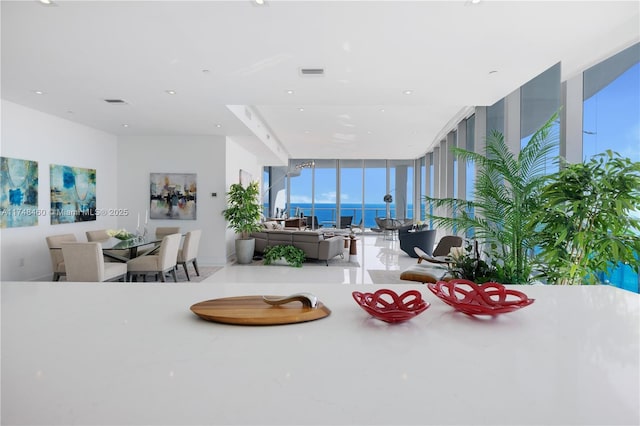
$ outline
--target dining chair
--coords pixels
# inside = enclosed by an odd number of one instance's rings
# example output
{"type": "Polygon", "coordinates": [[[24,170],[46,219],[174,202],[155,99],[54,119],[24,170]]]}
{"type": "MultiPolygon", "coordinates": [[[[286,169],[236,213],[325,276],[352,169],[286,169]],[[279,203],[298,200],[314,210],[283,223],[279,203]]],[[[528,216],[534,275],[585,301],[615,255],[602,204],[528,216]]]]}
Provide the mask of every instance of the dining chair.
{"type": "Polygon", "coordinates": [[[182,236],[178,233],[168,235],[163,238],[159,248],[158,254],[148,254],[137,257],[127,262],[128,274],[129,279],[139,275],[143,275],[143,280],[146,281],[146,274],[155,274],[157,281],[160,277],[160,281],[165,282],[165,273],[171,273],[175,282],[177,282],[176,272],[177,258],[180,243],[182,236]]]}
{"type": "Polygon", "coordinates": [[[178,251],[177,260],[177,264],[183,266],[188,282],[190,278],[187,267],[187,263],[191,262],[195,270],[197,276],[200,276],[196,258],[197,258],[201,234],[201,230],[188,231],[185,237],[182,247],[178,251]]]}
{"type": "MultiPolygon", "coordinates": [[[[101,230],[86,231],[87,242],[101,242],[108,241],[111,237],[108,235],[107,230],[101,230]]],[[[105,261],[110,262],[118,261],[107,256],[109,255],[114,255],[117,257],[122,257],[129,258],[129,250],[119,250],[103,250],[103,254],[107,254],[105,261]]]]}
{"type": "Polygon", "coordinates": [[[80,282],[98,282],[118,280],[125,281],[127,274],[127,266],[125,263],[109,262],[105,262],[102,250],[102,245],[98,242],[76,242],[74,243],[65,243],[61,244],[67,276],[67,281],[80,282]]]}
{"type": "Polygon", "coordinates": [[[66,272],[63,254],[61,250],[61,243],[78,242],[74,234],[61,234],[59,235],[47,236],[46,241],[48,246],[52,264],[53,272],[53,281],[59,281],[61,276],[66,276],[66,272]]]}
{"type": "Polygon", "coordinates": [[[180,227],[157,227],[155,231],[155,234],[158,239],[161,239],[168,235],[175,234],[179,234],[181,231],[180,227]]]}

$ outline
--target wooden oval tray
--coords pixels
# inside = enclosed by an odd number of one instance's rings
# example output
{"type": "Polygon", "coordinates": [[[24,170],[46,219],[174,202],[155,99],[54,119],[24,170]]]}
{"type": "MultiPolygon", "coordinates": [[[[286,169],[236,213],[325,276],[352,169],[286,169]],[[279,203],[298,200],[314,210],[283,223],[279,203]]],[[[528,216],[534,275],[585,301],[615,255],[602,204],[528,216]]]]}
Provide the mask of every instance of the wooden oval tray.
{"type": "MultiPolygon", "coordinates": [[[[332,312],[319,301],[315,308],[308,307],[297,301],[277,306],[270,305],[263,300],[263,295],[258,296],[244,296],[215,299],[197,303],[191,306],[190,310],[203,319],[215,322],[240,325],[276,325],[297,323],[317,320],[327,316],[332,312]]],[[[267,296],[276,298],[280,296],[267,296]]]]}

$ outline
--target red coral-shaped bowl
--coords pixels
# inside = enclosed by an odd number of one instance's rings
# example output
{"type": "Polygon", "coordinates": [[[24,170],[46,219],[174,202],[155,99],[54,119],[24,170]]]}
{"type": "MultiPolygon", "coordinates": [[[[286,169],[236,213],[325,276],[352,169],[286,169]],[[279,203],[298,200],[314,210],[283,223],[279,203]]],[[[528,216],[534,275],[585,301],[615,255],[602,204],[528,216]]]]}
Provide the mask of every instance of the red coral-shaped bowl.
{"type": "Polygon", "coordinates": [[[469,315],[487,315],[494,316],[499,314],[511,312],[532,304],[535,299],[530,299],[523,293],[519,291],[508,289],[503,285],[495,282],[490,282],[483,284],[477,284],[471,281],[463,279],[454,279],[447,282],[441,281],[434,283],[428,283],[428,288],[438,297],[444,302],[459,311],[469,315]]]}
{"type": "Polygon", "coordinates": [[[416,290],[410,290],[400,295],[389,289],[381,289],[373,293],[363,293],[356,291],[352,292],[353,299],[357,302],[359,306],[372,316],[383,321],[390,323],[395,323],[407,321],[425,311],[431,305],[423,300],[420,292],[416,290]]]}

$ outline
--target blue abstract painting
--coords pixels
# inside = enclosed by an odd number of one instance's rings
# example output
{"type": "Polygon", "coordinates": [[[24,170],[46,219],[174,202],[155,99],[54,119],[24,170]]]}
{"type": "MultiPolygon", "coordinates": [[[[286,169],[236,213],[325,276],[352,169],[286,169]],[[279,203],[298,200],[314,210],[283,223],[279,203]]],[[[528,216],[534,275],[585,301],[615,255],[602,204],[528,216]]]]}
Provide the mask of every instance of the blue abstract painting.
{"type": "Polygon", "coordinates": [[[57,224],[90,221],[96,220],[96,170],[92,169],[51,164],[50,169],[51,203],[50,215],[51,217],[51,224],[57,224]]]}
{"type": "Polygon", "coordinates": [[[41,211],[37,209],[38,197],[38,163],[34,161],[4,157],[0,157],[1,182],[0,187],[0,228],[5,228],[31,226],[37,225],[41,211]]]}

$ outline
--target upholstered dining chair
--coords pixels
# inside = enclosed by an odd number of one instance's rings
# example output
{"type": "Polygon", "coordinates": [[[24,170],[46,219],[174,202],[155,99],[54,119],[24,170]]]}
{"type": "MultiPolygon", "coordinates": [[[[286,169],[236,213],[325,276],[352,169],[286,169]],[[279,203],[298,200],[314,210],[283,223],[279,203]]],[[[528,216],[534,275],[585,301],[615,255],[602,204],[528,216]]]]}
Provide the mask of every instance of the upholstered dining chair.
{"type": "Polygon", "coordinates": [[[67,281],[82,282],[98,282],[118,280],[125,281],[127,274],[127,265],[124,263],[109,262],[105,263],[102,250],[102,245],[98,242],[77,242],[73,243],[61,243],[63,257],[66,270],[67,281]]]}
{"type": "Polygon", "coordinates": [[[157,227],[155,231],[156,238],[161,239],[168,235],[175,234],[179,234],[181,231],[180,227],[157,227]]]}
{"type": "MultiPolygon", "coordinates": [[[[103,242],[109,240],[111,237],[108,235],[107,230],[101,230],[86,231],[87,242],[103,242]]],[[[114,255],[118,257],[125,258],[129,256],[129,250],[119,250],[103,250],[103,254],[108,254],[114,255]]],[[[106,261],[108,262],[117,261],[107,256],[106,261]]]]}
{"type": "Polygon", "coordinates": [[[194,230],[186,233],[186,235],[182,247],[178,250],[177,261],[177,265],[182,265],[184,269],[187,280],[190,281],[190,278],[187,267],[187,263],[191,262],[195,270],[197,276],[200,276],[197,262],[197,258],[201,234],[201,230],[194,230]]]}
{"type": "Polygon", "coordinates": [[[137,257],[127,262],[128,274],[129,279],[135,276],[143,275],[143,280],[146,281],[146,274],[155,274],[158,280],[158,276],[163,283],[165,280],[165,273],[171,273],[175,282],[177,282],[176,272],[177,258],[180,243],[182,236],[178,232],[164,237],[161,242],[158,254],[150,254],[137,257]]]}
{"type": "Polygon", "coordinates": [[[59,235],[47,236],[46,241],[49,249],[53,271],[53,281],[59,281],[61,276],[66,276],[66,272],[63,254],[61,248],[62,243],[78,242],[74,234],[61,234],[59,235]]]}

